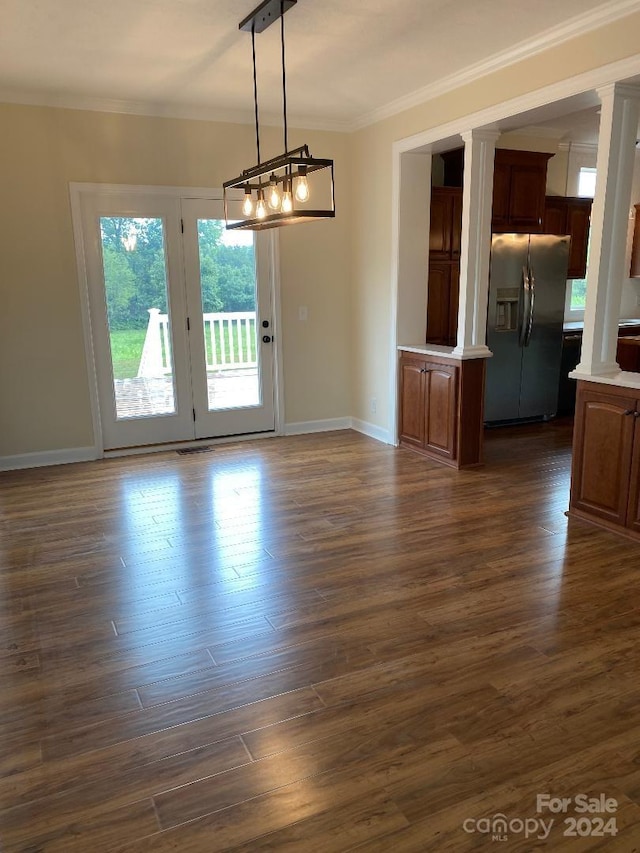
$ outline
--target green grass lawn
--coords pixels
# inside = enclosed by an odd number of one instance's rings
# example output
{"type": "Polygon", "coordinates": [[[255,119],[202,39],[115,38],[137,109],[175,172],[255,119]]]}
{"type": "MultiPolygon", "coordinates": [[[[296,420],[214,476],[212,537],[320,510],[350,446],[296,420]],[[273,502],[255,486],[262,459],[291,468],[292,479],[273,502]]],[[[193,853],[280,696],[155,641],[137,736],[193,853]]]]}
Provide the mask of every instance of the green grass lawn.
{"type": "Polygon", "coordinates": [[[114,379],[134,378],[137,374],[147,329],[126,330],[112,331],[110,334],[114,379]]]}
{"type": "MultiPolygon", "coordinates": [[[[114,379],[135,378],[137,375],[147,329],[113,330],[110,334],[114,379]]],[[[246,358],[248,354],[251,359],[256,358],[255,329],[255,324],[251,322],[252,337],[250,350],[250,354],[244,353],[246,358]]],[[[230,358],[230,345],[225,335],[225,348],[228,361],[230,358]]],[[[206,343],[208,357],[211,358],[211,341],[207,339],[206,343]]],[[[220,348],[218,343],[217,357],[220,358],[220,348]]]]}

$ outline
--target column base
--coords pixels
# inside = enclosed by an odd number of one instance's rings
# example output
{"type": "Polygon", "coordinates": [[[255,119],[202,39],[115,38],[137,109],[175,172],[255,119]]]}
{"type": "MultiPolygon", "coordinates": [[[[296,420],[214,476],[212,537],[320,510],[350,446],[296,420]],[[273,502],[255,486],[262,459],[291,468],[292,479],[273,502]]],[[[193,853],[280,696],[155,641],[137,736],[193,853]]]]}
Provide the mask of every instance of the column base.
{"type": "Polygon", "coordinates": [[[459,346],[459,345],[452,350],[452,356],[453,356],[462,360],[473,359],[484,359],[492,357],[493,354],[486,345],[459,346]]]}

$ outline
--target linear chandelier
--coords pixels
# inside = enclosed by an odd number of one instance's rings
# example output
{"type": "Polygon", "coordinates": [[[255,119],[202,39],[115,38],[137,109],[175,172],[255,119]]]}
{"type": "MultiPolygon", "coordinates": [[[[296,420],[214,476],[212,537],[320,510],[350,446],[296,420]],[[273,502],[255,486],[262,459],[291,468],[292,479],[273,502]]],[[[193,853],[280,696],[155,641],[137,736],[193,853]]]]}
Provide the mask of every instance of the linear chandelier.
{"type": "Polygon", "coordinates": [[[307,145],[288,150],[284,23],[284,13],[296,4],[297,0],[265,0],[252,13],[239,24],[239,29],[251,32],[253,67],[255,125],[257,164],[243,171],[241,175],[223,183],[226,229],[260,230],[319,219],[333,218],[335,214],[333,160],[312,157],[307,145]],[[265,161],[261,159],[256,65],[255,35],[261,33],[277,20],[281,21],[281,43],[284,141],[284,153],[265,161]]]}

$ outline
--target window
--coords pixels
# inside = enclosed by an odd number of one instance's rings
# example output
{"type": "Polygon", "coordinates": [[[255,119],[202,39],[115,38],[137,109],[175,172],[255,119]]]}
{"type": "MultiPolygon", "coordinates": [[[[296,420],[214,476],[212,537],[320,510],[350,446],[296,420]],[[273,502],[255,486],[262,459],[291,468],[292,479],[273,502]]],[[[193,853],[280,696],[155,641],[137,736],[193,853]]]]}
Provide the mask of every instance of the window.
{"type": "Polygon", "coordinates": [[[583,197],[589,197],[593,198],[595,194],[596,174],[596,169],[588,167],[581,167],[579,172],[578,183],[578,196],[583,197]]]}
{"type": "MultiPolygon", "coordinates": [[[[586,294],[586,279],[574,279],[571,281],[569,306],[569,312],[580,312],[584,311],[586,294]]],[[[592,167],[581,167],[579,172],[578,181],[578,196],[583,197],[593,197],[595,193],[596,177],[596,169],[592,167]]],[[[588,266],[589,247],[590,243],[587,248],[587,264],[588,266]]]]}

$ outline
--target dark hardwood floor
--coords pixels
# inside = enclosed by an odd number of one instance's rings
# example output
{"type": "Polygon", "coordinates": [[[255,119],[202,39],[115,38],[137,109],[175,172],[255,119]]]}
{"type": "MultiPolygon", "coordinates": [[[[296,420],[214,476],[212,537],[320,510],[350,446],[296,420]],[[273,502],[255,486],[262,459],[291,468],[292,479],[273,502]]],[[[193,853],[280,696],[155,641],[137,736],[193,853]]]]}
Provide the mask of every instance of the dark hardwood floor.
{"type": "Polygon", "coordinates": [[[0,847],[2,853],[46,851],[133,853],[260,851],[523,851],[640,850],[640,546],[593,527],[567,521],[571,427],[559,422],[486,433],[486,468],[459,472],[349,431],[224,445],[197,455],[161,454],[0,474],[0,847]],[[615,798],[615,811],[579,812],[578,794],[615,798]],[[571,798],[565,812],[537,811],[537,795],[571,798]],[[497,844],[485,830],[499,812],[507,820],[507,839],[497,844]],[[546,838],[539,820],[555,820],[546,838]]]}

